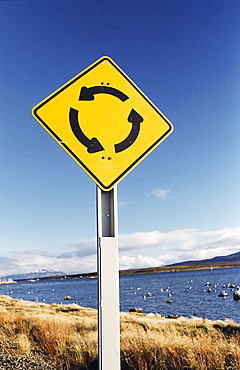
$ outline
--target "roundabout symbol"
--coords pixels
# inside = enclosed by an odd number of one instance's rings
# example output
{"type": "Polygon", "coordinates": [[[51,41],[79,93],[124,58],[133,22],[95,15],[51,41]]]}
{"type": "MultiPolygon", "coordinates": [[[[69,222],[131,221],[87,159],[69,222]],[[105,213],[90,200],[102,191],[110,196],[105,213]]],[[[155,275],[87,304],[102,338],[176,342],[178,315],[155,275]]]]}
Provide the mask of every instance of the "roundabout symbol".
{"type": "Polygon", "coordinates": [[[173,130],[172,124],[154,104],[111,58],[104,56],[89,66],[35,106],[32,111],[34,117],[56,141],[96,183],[103,191],[110,191],[169,135],[173,130]]]}
{"type": "MultiPolygon", "coordinates": [[[[78,140],[83,145],[87,148],[87,152],[91,154],[94,153],[105,150],[97,138],[88,138],[84,133],[81,128],[79,121],[79,111],[75,109],[70,107],[69,114],[70,127],[73,133],[78,140]]],[[[130,132],[126,138],[121,142],[114,145],[115,153],[118,153],[125,150],[133,144],[137,138],[139,134],[140,130],[140,123],[144,121],[141,115],[132,108],[127,119],[129,123],[133,123],[130,132]]],[[[103,93],[112,95],[116,97],[123,102],[130,98],[119,90],[108,86],[94,86],[89,88],[85,87],[82,87],[80,92],[79,101],[93,101],[95,98],[95,94],[103,93]]]]}

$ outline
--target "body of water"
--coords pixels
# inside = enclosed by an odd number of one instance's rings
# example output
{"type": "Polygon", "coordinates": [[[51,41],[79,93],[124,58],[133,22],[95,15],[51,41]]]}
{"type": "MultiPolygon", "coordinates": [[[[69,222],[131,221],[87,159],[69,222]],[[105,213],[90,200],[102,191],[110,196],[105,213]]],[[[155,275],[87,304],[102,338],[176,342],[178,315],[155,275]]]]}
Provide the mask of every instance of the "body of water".
{"type": "MultiPolygon", "coordinates": [[[[128,312],[129,309],[138,307],[143,309],[144,313],[158,313],[163,316],[174,315],[189,317],[195,316],[207,318],[214,320],[221,320],[230,319],[240,324],[240,301],[233,301],[233,292],[240,283],[240,268],[228,268],[226,269],[221,269],[149,274],[130,275],[120,276],[120,310],[128,312]],[[218,297],[219,293],[224,290],[227,292],[229,296],[223,297],[218,297]]],[[[0,295],[9,295],[13,298],[49,303],[60,303],[67,304],[75,302],[82,306],[96,308],[98,307],[97,292],[97,279],[85,278],[70,278],[68,279],[26,281],[18,282],[17,284],[5,285],[0,285],[0,295]],[[71,302],[63,299],[68,295],[72,297],[71,302]]]]}

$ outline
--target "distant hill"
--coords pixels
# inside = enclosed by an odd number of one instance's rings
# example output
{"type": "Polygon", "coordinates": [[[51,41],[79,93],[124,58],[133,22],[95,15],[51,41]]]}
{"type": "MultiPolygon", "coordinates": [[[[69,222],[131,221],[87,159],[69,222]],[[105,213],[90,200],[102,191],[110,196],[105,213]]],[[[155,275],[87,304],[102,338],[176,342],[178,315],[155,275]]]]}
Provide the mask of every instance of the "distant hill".
{"type": "Polygon", "coordinates": [[[238,252],[225,256],[217,256],[213,258],[209,259],[197,260],[193,260],[176,263],[167,266],[179,266],[183,265],[200,264],[218,263],[222,263],[231,262],[240,261],[240,252],[238,252]]]}
{"type": "Polygon", "coordinates": [[[43,270],[36,271],[32,271],[28,273],[22,274],[11,275],[4,277],[7,278],[12,278],[13,280],[30,279],[42,278],[49,277],[58,276],[62,276],[66,275],[66,273],[58,270],[50,269],[41,269],[43,270]]]}
{"type": "MultiPolygon", "coordinates": [[[[180,271],[198,269],[206,268],[210,268],[211,264],[215,268],[219,268],[239,266],[240,268],[240,251],[226,256],[217,256],[211,259],[193,260],[181,262],[159,267],[152,267],[135,269],[123,270],[119,271],[121,275],[136,274],[155,273],[159,272],[180,271]],[[175,265],[177,268],[172,269],[175,265]]],[[[28,272],[30,273],[11,275],[3,277],[6,278],[12,278],[13,280],[30,279],[53,277],[60,278],[61,276],[65,276],[70,278],[73,277],[96,276],[97,272],[70,275],[58,270],[48,269],[41,269],[43,270],[28,272]]]]}
{"type": "Polygon", "coordinates": [[[240,252],[239,252],[225,256],[218,256],[210,259],[196,260],[192,261],[192,260],[188,261],[180,262],[172,264],[159,267],[153,267],[134,269],[124,270],[120,271],[121,275],[138,274],[158,273],[165,272],[185,271],[194,270],[208,269],[213,268],[213,269],[217,268],[221,268],[240,267],[240,252]]]}

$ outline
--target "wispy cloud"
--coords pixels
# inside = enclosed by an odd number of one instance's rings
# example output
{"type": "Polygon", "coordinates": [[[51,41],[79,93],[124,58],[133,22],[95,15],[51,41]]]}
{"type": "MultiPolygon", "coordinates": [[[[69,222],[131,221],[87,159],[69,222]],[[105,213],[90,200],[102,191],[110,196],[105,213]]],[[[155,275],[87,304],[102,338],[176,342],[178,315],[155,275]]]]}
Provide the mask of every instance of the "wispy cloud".
{"type": "Polygon", "coordinates": [[[125,207],[129,205],[130,204],[132,203],[130,201],[126,201],[120,200],[119,199],[118,206],[122,208],[123,207],[125,207]]]}
{"type": "Polygon", "coordinates": [[[167,199],[172,192],[170,189],[166,188],[155,188],[149,193],[152,195],[156,197],[164,200],[167,199]]]}
{"type": "Polygon", "coordinates": [[[68,249],[69,258],[70,257],[83,257],[90,256],[94,254],[96,254],[97,241],[96,237],[88,239],[86,238],[82,239],[74,243],[69,244],[68,249]]]}

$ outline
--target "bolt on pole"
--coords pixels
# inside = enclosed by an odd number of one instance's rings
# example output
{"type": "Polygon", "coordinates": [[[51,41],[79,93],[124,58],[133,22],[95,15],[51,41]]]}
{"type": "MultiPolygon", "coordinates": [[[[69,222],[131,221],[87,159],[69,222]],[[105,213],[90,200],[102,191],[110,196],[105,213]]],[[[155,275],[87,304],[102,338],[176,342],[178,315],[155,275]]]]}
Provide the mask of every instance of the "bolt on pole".
{"type": "Polygon", "coordinates": [[[117,186],[110,191],[104,191],[97,187],[97,231],[98,269],[98,344],[99,366],[99,370],[110,370],[108,369],[120,370],[120,331],[119,308],[119,272],[118,249],[118,229],[117,206],[117,186]]]}

